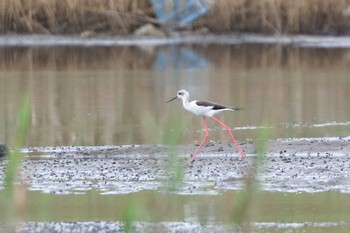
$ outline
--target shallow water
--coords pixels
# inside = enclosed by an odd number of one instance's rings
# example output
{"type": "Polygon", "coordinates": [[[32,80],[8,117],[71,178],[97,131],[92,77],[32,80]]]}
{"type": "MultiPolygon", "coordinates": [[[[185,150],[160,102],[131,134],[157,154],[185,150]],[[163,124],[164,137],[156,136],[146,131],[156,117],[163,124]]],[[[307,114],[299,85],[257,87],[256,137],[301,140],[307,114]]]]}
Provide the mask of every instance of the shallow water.
{"type": "MultiPolygon", "coordinates": [[[[348,195],[335,192],[287,194],[276,192],[262,192],[257,194],[252,202],[244,222],[234,226],[231,220],[235,218],[234,207],[235,199],[241,194],[232,190],[221,195],[180,195],[168,195],[163,193],[148,191],[144,191],[133,194],[121,195],[101,195],[95,191],[91,191],[84,195],[51,195],[30,191],[26,194],[27,202],[23,208],[22,219],[25,223],[23,232],[40,232],[44,231],[67,232],[124,232],[127,213],[128,208],[132,208],[139,213],[134,218],[133,226],[136,232],[154,232],[156,228],[160,232],[216,232],[330,232],[347,232],[350,228],[348,210],[350,206],[348,195]],[[137,206],[132,205],[137,202],[137,206]]],[[[0,219],[3,219],[6,213],[0,212],[0,219]]]]}
{"type": "MultiPolygon", "coordinates": [[[[27,146],[82,145],[164,144],[176,137],[176,143],[192,144],[198,142],[203,136],[203,124],[201,119],[191,115],[183,110],[180,101],[164,104],[183,87],[191,93],[191,99],[204,99],[228,105],[243,107],[244,110],[232,113],[224,113],[217,116],[234,129],[237,139],[242,142],[256,138],[257,130],[262,126],[272,128],[272,138],[302,137],[345,136],[349,134],[350,126],[350,106],[347,102],[350,98],[350,49],[297,47],[296,45],[270,44],[183,44],[185,45],[143,46],[52,46],[26,47],[20,46],[0,47],[0,140],[13,145],[17,113],[22,95],[28,95],[32,106],[32,120],[27,142],[27,146]]],[[[228,140],[226,133],[214,122],[209,121],[210,139],[214,141],[223,141],[228,140]]]]}
{"type": "MultiPolygon", "coordinates": [[[[119,221],[123,220],[123,212],[114,211],[120,209],[124,209],[133,202],[137,202],[140,209],[148,210],[149,214],[142,215],[135,219],[141,221],[148,221],[152,220],[157,221],[200,221],[200,218],[210,218],[206,220],[228,222],[232,219],[234,199],[241,194],[235,191],[230,191],[226,192],[221,195],[181,195],[181,196],[149,191],[142,191],[134,194],[116,195],[101,195],[96,191],[92,190],[85,195],[52,195],[31,191],[27,192],[27,198],[36,202],[28,201],[26,205],[27,214],[24,220],[29,221],[100,221],[119,221]],[[87,211],[93,206],[104,207],[104,211],[96,213],[87,211]],[[44,205],[46,215],[41,215],[41,205],[44,205]],[[202,211],[207,208],[207,213],[202,211]],[[50,205],[45,205],[45,203],[50,203],[50,205]],[[169,209],[173,212],[168,213],[169,209]]],[[[278,192],[262,192],[257,195],[251,204],[255,207],[251,208],[250,219],[255,222],[283,222],[287,223],[294,222],[333,222],[350,222],[350,217],[347,212],[350,205],[348,199],[348,195],[335,192],[286,194],[278,192]],[[319,204],[324,202],[333,207],[325,211],[324,207],[319,204]],[[269,212],[265,212],[268,208],[269,212]]],[[[2,218],[6,213],[1,213],[2,218]]]]}
{"type": "MultiPolygon", "coordinates": [[[[69,146],[78,145],[94,147],[76,147],[67,155],[64,150],[33,148],[23,149],[25,158],[18,183],[20,219],[25,222],[23,232],[66,231],[124,231],[126,221],[131,218],[137,232],[216,232],[231,231],[233,222],[243,215],[242,226],[235,228],[237,232],[348,232],[350,222],[348,212],[349,207],[348,168],[350,120],[350,80],[349,75],[350,59],[349,38],[312,38],[306,37],[273,39],[264,37],[209,38],[204,44],[193,43],[192,37],[172,45],[166,40],[159,41],[143,39],[140,43],[134,40],[51,38],[45,41],[43,37],[33,37],[24,40],[20,37],[0,37],[0,140],[13,147],[16,129],[16,115],[23,95],[27,95],[31,103],[31,123],[25,146],[69,146]],[[176,174],[178,170],[160,163],[169,154],[180,154],[180,158],[189,156],[203,136],[202,120],[184,111],[180,101],[164,104],[182,88],[188,89],[192,99],[207,99],[223,104],[244,107],[243,111],[222,113],[218,117],[234,129],[234,134],[248,154],[247,161],[240,161],[229,144],[225,130],[208,120],[210,141],[223,143],[210,144],[203,149],[194,166],[186,167],[182,187],[175,193],[168,193],[169,180],[167,172],[176,174]],[[261,128],[269,130],[271,139],[288,144],[268,151],[266,170],[260,178],[262,191],[255,193],[247,208],[249,213],[233,214],[243,197],[238,190],[242,189],[256,152],[252,144],[261,128]],[[174,149],[159,152],[160,146],[149,147],[153,152],[146,152],[142,146],[124,146],[122,150],[129,150],[126,155],[120,153],[120,147],[113,155],[103,151],[98,155],[90,155],[89,150],[109,149],[99,145],[130,145],[135,144],[157,145],[162,144],[191,144],[179,152],[174,149]],[[319,137],[322,144],[313,143],[319,137]]],[[[9,205],[3,189],[0,193],[0,206],[9,205]]],[[[2,190],[4,187],[4,169],[0,170],[2,190]]],[[[1,211],[0,219],[8,219],[6,211],[1,211]]],[[[2,159],[0,166],[5,167],[8,160],[2,159]]]]}

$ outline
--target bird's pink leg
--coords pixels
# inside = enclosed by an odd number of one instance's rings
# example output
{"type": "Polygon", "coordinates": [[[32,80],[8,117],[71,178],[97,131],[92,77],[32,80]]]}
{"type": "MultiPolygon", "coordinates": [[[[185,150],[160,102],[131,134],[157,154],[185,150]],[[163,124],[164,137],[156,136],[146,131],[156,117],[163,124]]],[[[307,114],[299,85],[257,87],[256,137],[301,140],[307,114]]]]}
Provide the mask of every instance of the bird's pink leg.
{"type": "Polygon", "coordinates": [[[246,156],[245,154],[238,143],[237,142],[233,136],[231,132],[231,130],[227,125],[220,121],[216,118],[214,117],[210,117],[224,127],[229,133],[231,137],[233,140],[233,141],[237,147],[240,153],[242,158],[245,158],[246,156]]]}
{"type": "Polygon", "coordinates": [[[208,134],[207,122],[206,124],[206,119],[203,115],[204,124],[205,128],[205,136],[202,142],[198,148],[190,161],[191,162],[193,162],[198,153],[204,144],[207,138],[209,133],[208,134]]]}

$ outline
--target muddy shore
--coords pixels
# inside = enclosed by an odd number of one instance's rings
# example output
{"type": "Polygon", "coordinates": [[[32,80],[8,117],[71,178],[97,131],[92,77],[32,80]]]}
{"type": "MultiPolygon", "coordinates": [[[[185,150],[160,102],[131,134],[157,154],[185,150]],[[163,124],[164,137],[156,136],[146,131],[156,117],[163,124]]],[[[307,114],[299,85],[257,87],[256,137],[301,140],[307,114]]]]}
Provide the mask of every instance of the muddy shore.
{"type": "MultiPolygon", "coordinates": [[[[198,145],[180,145],[171,147],[159,145],[98,146],[94,147],[37,147],[23,149],[24,160],[22,166],[21,174],[18,182],[27,184],[29,190],[37,190],[47,193],[65,194],[70,193],[84,193],[89,190],[96,189],[103,194],[118,194],[136,192],[142,190],[166,190],[175,173],[181,171],[183,175],[183,179],[176,192],[180,194],[217,194],[226,190],[234,190],[242,188],[247,175],[251,170],[252,164],[256,158],[256,151],[253,142],[242,143],[242,147],[247,155],[247,159],[241,159],[236,149],[232,144],[223,143],[207,144],[191,165],[188,160],[198,145]]],[[[261,174],[258,175],[262,190],[269,191],[294,192],[315,192],[332,190],[343,192],[350,192],[350,165],[349,161],[350,149],[350,137],[342,138],[323,138],[315,139],[279,140],[270,142],[261,174]]],[[[0,163],[0,180],[4,179],[4,167],[7,159],[2,159],[0,163]]]]}
{"type": "MultiPolygon", "coordinates": [[[[243,187],[246,178],[253,168],[253,164],[257,157],[255,146],[252,142],[240,143],[247,154],[247,159],[241,159],[237,150],[232,144],[222,143],[209,144],[204,147],[193,164],[187,162],[198,145],[176,145],[172,146],[156,145],[93,146],[86,147],[80,146],[33,147],[21,149],[24,157],[18,183],[27,185],[28,189],[45,193],[64,194],[84,194],[93,189],[101,194],[121,194],[137,192],[143,190],[151,190],[162,192],[172,191],[177,194],[216,195],[229,190],[237,190],[243,187]],[[171,182],[179,171],[183,174],[182,181],[175,184],[171,182]]],[[[333,138],[313,138],[278,140],[269,142],[263,167],[257,177],[260,182],[261,189],[265,191],[290,192],[304,192],[337,191],[345,193],[350,193],[350,137],[335,137],[333,138]]],[[[124,232],[124,223],[119,221],[109,221],[39,222],[24,221],[18,227],[16,232],[40,232],[44,231],[57,232],[94,232],[98,231],[109,232],[124,232]]],[[[175,221],[154,223],[138,221],[133,223],[133,229],[137,232],[157,231],[162,232],[241,232],[239,228],[232,230],[232,226],[222,222],[210,221],[203,225],[195,220],[180,222],[175,221]]],[[[294,232],[305,232],[305,229],[336,232],[340,229],[345,230],[349,228],[348,222],[313,222],[300,220],[296,222],[250,222],[252,232],[269,232],[273,230],[280,233],[290,229],[294,232]]],[[[8,161],[4,156],[0,161],[0,188],[4,189],[4,167],[8,161]]]]}

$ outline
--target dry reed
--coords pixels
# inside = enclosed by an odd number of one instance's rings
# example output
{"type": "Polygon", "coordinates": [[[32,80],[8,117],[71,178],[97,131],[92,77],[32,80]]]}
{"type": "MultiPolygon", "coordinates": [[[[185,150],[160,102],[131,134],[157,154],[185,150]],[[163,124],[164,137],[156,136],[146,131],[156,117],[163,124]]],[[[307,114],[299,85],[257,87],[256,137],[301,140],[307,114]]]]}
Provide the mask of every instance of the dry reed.
{"type": "Polygon", "coordinates": [[[83,1],[75,0],[11,0],[13,1],[0,0],[0,32],[35,33],[48,33],[52,34],[65,33],[99,32],[104,32],[127,33],[139,24],[134,19],[137,14],[143,14],[149,11],[148,9],[150,6],[147,0],[132,0],[128,1],[110,0],[87,0],[83,1]]]}
{"type": "MultiPolygon", "coordinates": [[[[72,34],[108,33],[113,34],[129,34],[141,25],[151,21],[154,16],[153,8],[148,0],[86,0],[82,1],[76,0],[0,0],[0,33],[7,33],[11,32],[20,33],[72,34]]],[[[207,27],[213,32],[224,32],[237,31],[271,33],[321,33],[342,34],[350,31],[350,0],[336,0],[332,1],[318,0],[297,0],[293,1],[283,0],[219,0],[213,1],[213,6],[206,16],[202,17],[193,24],[194,27],[207,27]]]]}
{"type": "Polygon", "coordinates": [[[237,0],[233,1],[217,1],[213,10],[203,19],[202,24],[214,31],[244,31],[270,33],[343,33],[349,32],[350,26],[350,16],[348,12],[350,8],[350,0],[338,0],[334,1],[314,0],[297,0],[293,1],[283,0],[265,0],[261,1],[251,0],[237,0]]]}

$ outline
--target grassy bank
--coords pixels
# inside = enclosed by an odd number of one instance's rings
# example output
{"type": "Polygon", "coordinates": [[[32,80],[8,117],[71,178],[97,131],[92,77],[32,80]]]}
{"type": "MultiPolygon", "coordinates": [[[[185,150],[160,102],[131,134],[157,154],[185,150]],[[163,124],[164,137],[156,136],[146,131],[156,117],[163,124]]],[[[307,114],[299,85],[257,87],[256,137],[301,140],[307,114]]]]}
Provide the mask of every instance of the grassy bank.
{"type": "MultiPolygon", "coordinates": [[[[155,22],[153,9],[148,0],[87,0],[83,1],[75,0],[14,0],[10,1],[0,0],[0,33],[35,33],[58,34],[92,34],[97,33],[120,34],[130,34],[137,28],[148,22],[155,22]]],[[[192,28],[206,27],[211,31],[217,33],[236,31],[244,32],[281,33],[311,33],[342,34],[350,32],[350,0],[336,0],[332,1],[318,0],[297,0],[293,1],[283,0],[267,0],[263,1],[253,0],[222,0],[213,2],[213,6],[207,14],[192,24],[192,28]]]]}

